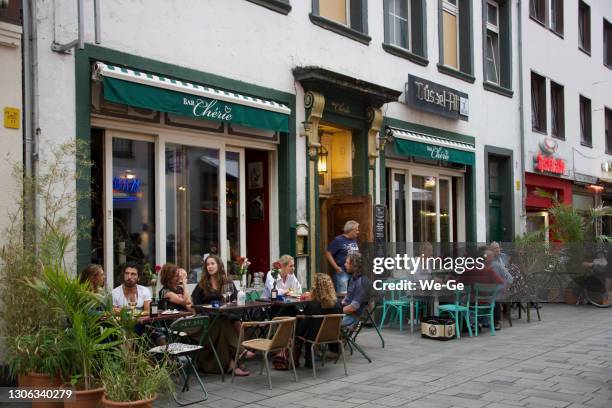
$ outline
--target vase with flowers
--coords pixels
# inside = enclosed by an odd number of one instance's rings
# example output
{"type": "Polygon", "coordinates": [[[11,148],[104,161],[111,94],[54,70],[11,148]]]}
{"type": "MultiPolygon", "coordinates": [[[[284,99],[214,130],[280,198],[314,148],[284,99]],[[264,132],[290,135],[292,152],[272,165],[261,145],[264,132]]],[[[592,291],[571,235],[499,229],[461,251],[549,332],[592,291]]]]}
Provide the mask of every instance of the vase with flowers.
{"type": "Polygon", "coordinates": [[[240,257],[239,260],[239,264],[240,264],[237,275],[242,287],[245,288],[247,287],[248,268],[251,264],[247,257],[240,257]]]}
{"type": "Polygon", "coordinates": [[[278,296],[277,281],[278,278],[280,274],[281,264],[277,261],[272,264],[271,273],[273,280],[273,287],[271,291],[270,298],[272,300],[276,300],[278,296]]]}

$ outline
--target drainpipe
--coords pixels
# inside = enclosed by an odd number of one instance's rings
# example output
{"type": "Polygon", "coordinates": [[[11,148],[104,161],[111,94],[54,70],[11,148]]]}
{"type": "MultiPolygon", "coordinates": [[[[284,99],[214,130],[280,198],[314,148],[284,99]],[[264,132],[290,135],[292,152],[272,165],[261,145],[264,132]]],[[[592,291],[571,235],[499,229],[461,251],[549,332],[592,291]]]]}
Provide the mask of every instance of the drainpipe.
{"type": "Polygon", "coordinates": [[[523,43],[522,20],[522,4],[521,0],[518,0],[517,4],[518,12],[518,48],[519,82],[519,92],[520,142],[521,179],[521,220],[520,231],[524,233],[524,225],[526,218],[526,204],[527,192],[525,182],[525,124],[524,101],[524,95],[523,58],[523,43]]]}
{"type": "MultiPolygon", "coordinates": [[[[36,176],[38,172],[38,138],[40,131],[38,126],[37,71],[38,66],[37,47],[36,0],[25,0],[23,4],[23,57],[24,109],[24,157],[24,176],[30,178],[36,176]]],[[[31,190],[25,192],[27,208],[25,209],[26,243],[35,246],[35,227],[39,214],[39,205],[33,186],[31,190]]]]}

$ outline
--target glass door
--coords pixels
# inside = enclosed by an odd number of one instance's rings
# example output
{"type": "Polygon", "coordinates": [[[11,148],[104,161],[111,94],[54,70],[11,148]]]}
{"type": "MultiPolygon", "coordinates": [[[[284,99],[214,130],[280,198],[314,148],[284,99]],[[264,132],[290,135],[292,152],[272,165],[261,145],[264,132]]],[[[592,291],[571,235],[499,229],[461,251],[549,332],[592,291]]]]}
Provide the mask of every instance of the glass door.
{"type": "MultiPolygon", "coordinates": [[[[156,195],[155,144],[153,139],[145,137],[129,137],[108,132],[105,138],[105,215],[105,264],[113,267],[107,267],[107,284],[110,290],[123,282],[123,277],[118,275],[119,266],[127,262],[133,262],[143,267],[154,267],[157,261],[156,248],[156,210],[155,199],[156,195]]],[[[139,282],[146,285],[146,281],[139,282]]]]}

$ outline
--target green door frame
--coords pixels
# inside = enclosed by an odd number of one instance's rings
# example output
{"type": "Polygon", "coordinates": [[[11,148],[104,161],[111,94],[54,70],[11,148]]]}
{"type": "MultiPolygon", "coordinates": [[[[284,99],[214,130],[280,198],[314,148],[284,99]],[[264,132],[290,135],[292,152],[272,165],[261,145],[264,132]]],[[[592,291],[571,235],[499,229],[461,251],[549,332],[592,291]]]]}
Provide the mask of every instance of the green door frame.
{"type": "MultiPolygon", "coordinates": [[[[295,255],[296,249],[296,238],[295,233],[297,200],[295,156],[296,148],[296,136],[295,95],[293,94],[179,66],[86,43],[84,50],[77,49],[75,55],[76,139],[91,144],[91,91],[90,87],[92,62],[100,61],[150,72],[191,82],[205,84],[215,87],[272,100],[285,104],[291,109],[288,134],[281,135],[278,150],[278,190],[279,208],[284,209],[278,215],[279,252],[295,255]]],[[[90,238],[81,236],[77,241],[77,265],[80,269],[90,262],[92,243],[90,238]]],[[[89,223],[92,218],[90,200],[86,199],[77,202],[77,227],[82,228],[89,223]]],[[[91,173],[87,168],[83,173],[84,178],[76,182],[76,191],[89,197],[91,173]]],[[[90,153],[86,152],[87,160],[90,153]]]]}
{"type": "MultiPolygon", "coordinates": [[[[467,143],[475,144],[475,138],[471,136],[422,125],[384,116],[380,131],[383,132],[386,126],[435,136],[455,141],[467,143]]],[[[476,200],[475,162],[474,166],[466,166],[465,181],[465,205],[466,239],[467,242],[476,242],[476,209],[475,198],[476,200]],[[468,203],[474,203],[470,207],[468,203]]],[[[380,175],[380,192],[381,202],[385,203],[387,191],[386,170],[386,154],[381,154],[379,162],[380,164],[378,171],[380,175]]],[[[387,144],[385,148],[394,148],[387,144]]]]}
{"type": "MultiPolygon", "coordinates": [[[[513,240],[515,235],[515,211],[513,189],[513,164],[514,162],[512,150],[488,145],[484,145],[484,167],[485,197],[486,201],[485,210],[486,211],[485,218],[488,223],[489,217],[489,198],[490,194],[489,187],[489,161],[492,156],[503,159],[504,165],[500,170],[502,173],[500,183],[503,189],[501,193],[504,197],[501,201],[502,221],[502,226],[505,226],[509,232],[504,234],[507,241],[513,240]]],[[[489,226],[487,224],[486,233],[486,241],[490,242],[489,226]]]]}

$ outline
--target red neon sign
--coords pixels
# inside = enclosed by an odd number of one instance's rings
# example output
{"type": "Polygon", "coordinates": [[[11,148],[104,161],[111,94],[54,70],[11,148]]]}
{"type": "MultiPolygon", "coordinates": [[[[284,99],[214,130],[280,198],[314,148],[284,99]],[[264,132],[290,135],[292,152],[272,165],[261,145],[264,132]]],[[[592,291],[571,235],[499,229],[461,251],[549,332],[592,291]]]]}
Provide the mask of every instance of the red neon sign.
{"type": "Polygon", "coordinates": [[[542,172],[547,172],[561,175],[565,173],[565,164],[564,160],[550,156],[546,156],[539,153],[536,158],[535,170],[542,172]]]}

